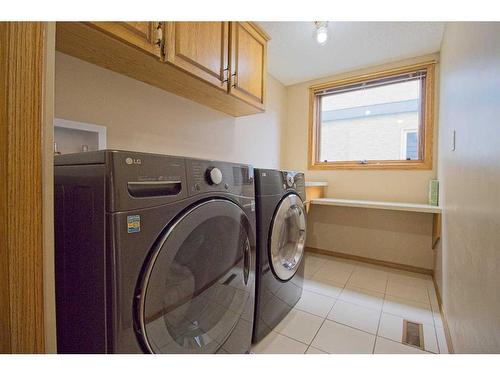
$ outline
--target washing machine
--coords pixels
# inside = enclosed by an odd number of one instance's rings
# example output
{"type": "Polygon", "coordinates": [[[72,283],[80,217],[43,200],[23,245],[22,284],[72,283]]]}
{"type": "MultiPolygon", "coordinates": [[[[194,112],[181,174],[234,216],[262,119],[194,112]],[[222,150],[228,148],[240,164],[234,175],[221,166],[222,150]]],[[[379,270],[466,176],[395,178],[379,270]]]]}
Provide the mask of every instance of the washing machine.
{"type": "Polygon", "coordinates": [[[255,186],[257,217],[257,266],[255,314],[253,337],[253,342],[258,342],[268,334],[289,312],[301,297],[304,273],[304,251],[306,237],[305,180],[303,173],[297,172],[266,169],[255,169],[255,186]]]}
{"type": "Polygon", "coordinates": [[[253,329],[256,249],[254,183],[253,167],[247,165],[134,152],[107,150],[57,156],[55,160],[55,241],[57,343],[58,353],[249,353],[253,329]]]}

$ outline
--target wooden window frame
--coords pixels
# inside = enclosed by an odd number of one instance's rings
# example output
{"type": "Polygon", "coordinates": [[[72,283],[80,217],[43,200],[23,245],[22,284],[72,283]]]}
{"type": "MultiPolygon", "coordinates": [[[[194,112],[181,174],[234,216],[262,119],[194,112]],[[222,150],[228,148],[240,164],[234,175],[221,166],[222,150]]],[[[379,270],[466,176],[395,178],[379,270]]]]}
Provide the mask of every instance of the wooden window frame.
{"type": "Polygon", "coordinates": [[[433,166],[433,142],[434,120],[435,70],[435,60],[422,63],[379,71],[315,85],[310,86],[309,91],[308,161],[309,169],[314,170],[331,170],[346,169],[361,170],[365,169],[370,170],[376,169],[397,170],[431,170],[433,166]],[[318,137],[317,137],[319,125],[319,96],[316,95],[318,92],[347,85],[359,83],[367,81],[389,77],[410,72],[426,70],[426,75],[424,91],[424,104],[421,109],[424,113],[423,118],[419,126],[419,143],[421,160],[371,160],[361,163],[358,161],[333,161],[323,162],[318,160],[318,137]]]}

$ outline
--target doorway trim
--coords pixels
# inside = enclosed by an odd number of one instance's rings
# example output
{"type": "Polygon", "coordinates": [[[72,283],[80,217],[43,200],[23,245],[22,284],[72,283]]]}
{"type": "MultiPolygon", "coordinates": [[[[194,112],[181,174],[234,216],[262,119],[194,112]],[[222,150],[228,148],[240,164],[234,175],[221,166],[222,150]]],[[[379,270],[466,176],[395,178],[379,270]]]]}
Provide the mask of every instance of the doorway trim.
{"type": "Polygon", "coordinates": [[[0,22],[0,203],[0,353],[44,353],[44,323],[43,232],[42,161],[44,60],[46,23],[41,22],[0,22]]]}

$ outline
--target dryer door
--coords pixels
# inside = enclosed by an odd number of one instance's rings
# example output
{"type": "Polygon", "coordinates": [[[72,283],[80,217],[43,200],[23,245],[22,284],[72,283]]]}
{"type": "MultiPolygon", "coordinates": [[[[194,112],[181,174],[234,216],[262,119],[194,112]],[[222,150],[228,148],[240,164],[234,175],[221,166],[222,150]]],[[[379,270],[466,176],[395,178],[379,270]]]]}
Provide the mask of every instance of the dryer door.
{"type": "Polygon", "coordinates": [[[250,349],[253,319],[254,259],[255,242],[249,221],[240,207],[229,200],[213,199],[199,204],[185,213],[166,229],[151,252],[139,284],[137,311],[138,335],[146,350],[152,353],[214,353],[218,352],[243,353],[250,349]]]}
{"type": "Polygon", "coordinates": [[[293,193],[284,197],[278,206],[275,212],[270,231],[269,250],[269,257],[272,270],[276,277],[283,281],[287,281],[293,277],[298,269],[303,256],[306,237],[306,219],[304,206],[301,198],[297,195],[293,193]]]}

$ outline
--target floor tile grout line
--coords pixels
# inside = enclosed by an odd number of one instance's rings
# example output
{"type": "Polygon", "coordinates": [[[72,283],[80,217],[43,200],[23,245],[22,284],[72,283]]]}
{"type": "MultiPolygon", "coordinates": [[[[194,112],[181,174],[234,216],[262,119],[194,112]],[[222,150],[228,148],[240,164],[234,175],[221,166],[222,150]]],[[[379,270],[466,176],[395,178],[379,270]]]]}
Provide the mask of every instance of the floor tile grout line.
{"type": "MultiPolygon", "coordinates": [[[[322,316],[308,311],[302,309],[295,306],[291,309],[294,310],[298,310],[304,313],[306,313],[325,320],[326,316],[322,316]]],[[[331,299],[334,299],[334,302],[332,306],[329,310],[327,314],[329,313],[337,301],[337,299],[333,298],[331,299]]]]}
{"type": "Polygon", "coordinates": [[[310,344],[308,344],[297,339],[280,332],[273,330],[271,331],[275,333],[278,335],[285,337],[303,345],[307,346],[306,351],[310,344]]]}
{"type": "MultiPolygon", "coordinates": [[[[314,341],[314,340],[321,329],[326,321],[328,316],[336,304],[338,300],[338,298],[336,298],[332,306],[327,314],[323,319],[323,321],[314,336],[306,351],[307,352],[314,341]]],[[[339,295],[343,292],[341,291],[339,295]]]]}
{"type": "MultiPolygon", "coordinates": [[[[306,351],[307,352],[314,341],[316,337],[320,331],[327,319],[327,318],[335,306],[338,300],[338,298],[336,298],[334,303],[332,307],[330,309],[328,313],[324,319],[321,325],[314,336],[306,351]]],[[[346,281],[341,291],[338,296],[340,296],[340,295],[345,288],[346,285],[352,275],[352,273],[355,271],[353,270],[346,281]]]]}
{"type": "MultiPolygon", "coordinates": [[[[292,310],[289,311],[297,310],[303,313],[311,315],[314,317],[318,318],[323,319],[322,323],[321,324],[319,329],[318,327],[318,332],[321,327],[323,323],[326,318],[324,317],[319,316],[309,312],[301,310],[293,306],[292,310]]],[[[271,330],[276,333],[291,339],[295,341],[299,342],[304,345],[310,346],[310,344],[308,344],[292,337],[287,335],[284,333],[277,331],[275,328],[271,330]]],[[[316,337],[317,332],[316,332],[312,340],[314,340],[315,335],[316,337]]]]}
{"type": "MultiPolygon", "coordinates": [[[[336,303],[334,305],[327,316],[326,319],[333,322],[348,326],[349,327],[368,333],[372,335],[374,335],[374,333],[365,331],[362,329],[355,327],[349,325],[330,318],[328,318],[328,317],[333,309],[335,307],[336,303]]],[[[346,301],[341,300],[341,302],[342,302],[353,305],[357,307],[359,307],[374,311],[379,312],[381,315],[382,311],[381,310],[375,309],[360,305],[356,304],[346,301]]]]}
{"type": "MultiPolygon", "coordinates": [[[[324,319],[326,318],[326,316],[322,316],[300,308],[294,306],[294,309],[299,310],[299,311],[313,315],[316,317],[318,317],[324,319]]],[[[338,299],[332,298],[334,301],[332,306],[328,311],[327,316],[331,310],[336,303],[338,299]]]]}
{"type": "Polygon", "coordinates": [[[413,300],[406,298],[402,297],[392,294],[386,294],[386,296],[390,297],[394,297],[400,299],[410,302],[419,304],[429,306],[432,310],[432,307],[429,303],[428,305],[424,302],[413,300]]]}
{"type": "MultiPolygon", "coordinates": [[[[434,309],[432,308],[432,304],[431,302],[431,307],[432,315],[434,326],[433,325],[434,331],[434,333],[436,341],[438,352],[438,354],[441,354],[441,351],[437,335],[436,320],[434,316],[434,309]]],[[[427,288],[427,292],[430,302],[430,294],[428,289],[427,288]]],[[[424,339],[424,348],[425,346],[425,337],[424,339]]]]}
{"type": "Polygon", "coordinates": [[[310,293],[312,293],[320,296],[329,298],[333,299],[337,299],[338,298],[329,296],[313,291],[307,289],[303,289],[306,291],[310,293]]]}
{"type": "Polygon", "coordinates": [[[306,350],[306,352],[307,352],[311,346],[319,332],[323,326],[326,320],[326,319],[325,317],[319,328],[316,332],[306,350]]]}
{"type": "Polygon", "coordinates": [[[398,344],[406,346],[417,349],[418,350],[422,351],[428,354],[436,354],[438,353],[431,352],[427,350],[423,349],[418,349],[418,347],[413,346],[399,342],[393,339],[382,336],[377,336],[377,340],[379,338],[393,342],[397,344],[398,344]]]}
{"type": "Polygon", "coordinates": [[[325,320],[331,320],[329,319],[328,318],[328,317],[336,305],[338,301],[338,299],[336,299],[334,303],[330,309],[328,313],[325,318],[325,320]]]}
{"type": "Polygon", "coordinates": [[[382,312],[383,314],[383,309],[385,302],[385,298],[388,286],[389,280],[389,275],[387,275],[386,283],[384,291],[384,297],[381,310],[380,312],[378,324],[377,326],[376,337],[374,341],[374,345],[373,347],[372,354],[375,354],[375,351],[377,340],[379,336],[379,332],[381,320],[382,312]]]}
{"type": "Polygon", "coordinates": [[[430,305],[426,305],[425,303],[419,302],[405,298],[404,298],[390,294],[385,294],[384,300],[387,300],[387,297],[391,297],[399,299],[409,303],[417,304],[421,305],[425,305],[425,307],[429,307],[431,312],[432,312],[432,306],[430,305]]]}
{"type": "MultiPolygon", "coordinates": [[[[390,315],[394,317],[397,317],[403,319],[408,320],[407,317],[396,314],[391,312],[383,311],[382,312],[383,314],[390,315]]],[[[430,325],[434,327],[434,322],[432,323],[419,321],[415,321],[415,323],[421,324],[425,324],[430,325]]]]}
{"type": "Polygon", "coordinates": [[[360,332],[368,334],[372,336],[376,336],[374,333],[368,332],[359,328],[351,326],[347,324],[343,323],[334,320],[328,319],[324,319],[327,320],[330,322],[344,326],[355,330],[360,332]]]}

